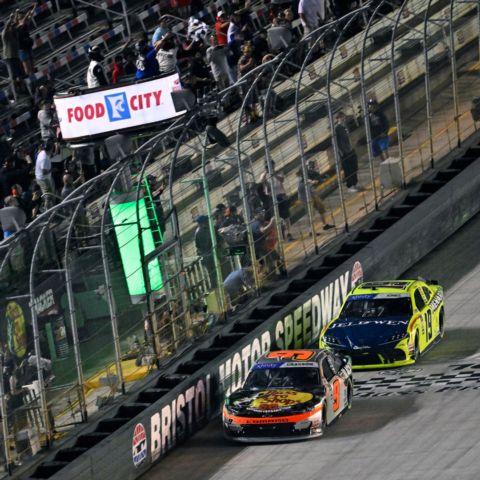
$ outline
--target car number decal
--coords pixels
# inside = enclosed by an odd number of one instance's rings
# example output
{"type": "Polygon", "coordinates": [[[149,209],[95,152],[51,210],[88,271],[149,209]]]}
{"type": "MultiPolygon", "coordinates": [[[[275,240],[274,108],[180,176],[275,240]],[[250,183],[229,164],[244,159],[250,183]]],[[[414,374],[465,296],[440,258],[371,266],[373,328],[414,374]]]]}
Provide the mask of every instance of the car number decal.
{"type": "Polygon", "coordinates": [[[270,352],[266,355],[266,358],[274,358],[289,359],[299,361],[305,361],[311,359],[315,355],[315,351],[305,350],[283,350],[270,352]]]}
{"type": "Polygon", "coordinates": [[[336,412],[340,407],[340,394],[341,390],[340,385],[340,381],[338,378],[334,380],[333,385],[333,411],[336,412]]]}

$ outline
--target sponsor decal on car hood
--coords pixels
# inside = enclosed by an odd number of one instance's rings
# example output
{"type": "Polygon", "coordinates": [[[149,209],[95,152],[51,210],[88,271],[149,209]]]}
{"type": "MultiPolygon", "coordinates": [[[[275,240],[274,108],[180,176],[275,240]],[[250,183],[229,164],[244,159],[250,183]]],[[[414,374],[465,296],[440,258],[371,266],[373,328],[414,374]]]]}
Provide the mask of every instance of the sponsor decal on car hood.
{"type": "Polygon", "coordinates": [[[407,334],[407,329],[410,318],[396,318],[394,319],[355,319],[338,321],[333,323],[324,334],[328,343],[328,337],[334,337],[339,341],[341,346],[352,348],[359,347],[375,346],[389,341],[392,337],[403,333],[407,334]]]}
{"type": "Polygon", "coordinates": [[[268,389],[257,391],[242,391],[234,394],[230,401],[230,405],[245,411],[261,413],[270,413],[288,410],[299,405],[311,403],[315,396],[313,393],[300,391],[292,389],[268,389]]]}

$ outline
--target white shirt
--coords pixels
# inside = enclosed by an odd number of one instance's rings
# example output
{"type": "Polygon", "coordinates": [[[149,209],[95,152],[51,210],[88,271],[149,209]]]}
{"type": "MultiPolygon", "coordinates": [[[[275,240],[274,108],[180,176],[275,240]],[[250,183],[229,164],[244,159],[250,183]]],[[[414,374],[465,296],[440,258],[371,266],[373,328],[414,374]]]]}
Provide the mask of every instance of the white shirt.
{"type": "Polygon", "coordinates": [[[159,67],[160,73],[165,73],[174,70],[176,65],[176,57],[178,48],[172,48],[174,49],[167,50],[159,49],[157,52],[156,57],[159,67]]]}
{"type": "Polygon", "coordinates": [[[99,61],[91,60],[88,67],[86,81],[87,79],[87,84],[88,88],[95,88],[100,86],[100,83],[98,79],[94,74],[93,71],[98,64],[103,71],[103,66],[98,62],[99,61]]]}
{"type": "Polygon", "coordinates": [[[308,25],[312,28],[318,26],[319,20],[319,16],[323,21],[325,18],[325,8],[326,0],[300,0],[298,7],[298,13],[304,15],[308,22],[308,24],[302,20],[301,21],[304,26],[308,25]]]}
{"type": "Polygon", "coordinates": [[[51,172],[51,164],[50,159],[47,154],[45,150],[41,150],[37,156],[35,167],[35,179],[40,180],[51,179],[51,173],[45,175],[43,174],[42,170],[48,170],[51,172]]]}

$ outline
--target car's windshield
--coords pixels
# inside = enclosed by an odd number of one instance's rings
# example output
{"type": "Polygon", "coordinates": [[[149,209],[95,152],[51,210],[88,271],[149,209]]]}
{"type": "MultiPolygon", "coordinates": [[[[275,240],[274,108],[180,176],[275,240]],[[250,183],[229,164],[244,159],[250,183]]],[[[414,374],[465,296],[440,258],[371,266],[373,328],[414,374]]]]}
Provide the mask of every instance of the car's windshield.
{"type": "Polygon", "coordinates": [[[246,380],[243,389],[283,388],[295,388],[316,387],[320,386],[319,369],[314,367],[271,368],[255,368],[249,374],[246,380]]]}
{"type": "Polygon", "coordinates": [[[349,297],[338,318],[382,318],[398,316],[406,317],[412,316],[412,311],[411,300],[409,296],[393,297],[380,297],[376,295],[360,295],[349,297]]]}

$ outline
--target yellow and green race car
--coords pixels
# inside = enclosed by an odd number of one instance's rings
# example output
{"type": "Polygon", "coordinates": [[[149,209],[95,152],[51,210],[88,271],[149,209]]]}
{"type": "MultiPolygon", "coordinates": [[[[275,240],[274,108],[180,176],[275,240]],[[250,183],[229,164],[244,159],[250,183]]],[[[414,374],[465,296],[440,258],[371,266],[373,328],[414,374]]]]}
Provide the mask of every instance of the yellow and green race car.
{"type": "Polygon", "coordinates": [[[444,336],[444,299],[443,288],[434,281],[412,280],[396,280],[394,281],[384,281],[366,282],[358,285],[349,293],[338,315],[322,330],[320,338],[320,348],[327,348],[343,355],[349,355],[352,359],[353,370],[402,366],[415,363],[422,354],[444,336]]]}

